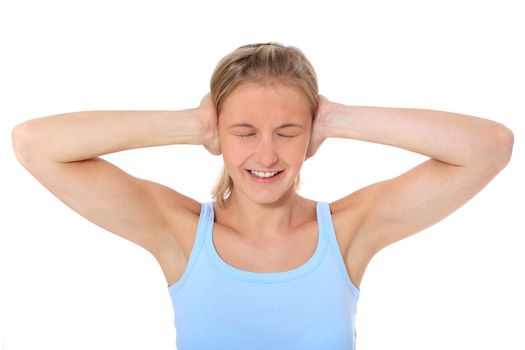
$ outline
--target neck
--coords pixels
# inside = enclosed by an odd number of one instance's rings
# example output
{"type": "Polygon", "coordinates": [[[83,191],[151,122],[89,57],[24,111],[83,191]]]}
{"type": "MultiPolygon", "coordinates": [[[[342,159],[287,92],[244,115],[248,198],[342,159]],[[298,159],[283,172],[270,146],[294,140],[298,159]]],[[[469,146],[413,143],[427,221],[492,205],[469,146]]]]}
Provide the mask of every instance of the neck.
{"type": "Polygon", "coordinates": [[[253,201],[244,195],[233,190],[231,194],[225,202],[225,212],[234,213],[236,215],[226,215],[235,222],[224,222],[235,228],[243,229],[239,231],[246,235],[253,235],[263,238],[274,238],[278,236],[282,236],[282,233],[290,231],[294,226],[294,219],[298,216],[295,215],[299,208],[301,197],[292,189],[275,202],[269,203],[258,203],[253,201]]]}

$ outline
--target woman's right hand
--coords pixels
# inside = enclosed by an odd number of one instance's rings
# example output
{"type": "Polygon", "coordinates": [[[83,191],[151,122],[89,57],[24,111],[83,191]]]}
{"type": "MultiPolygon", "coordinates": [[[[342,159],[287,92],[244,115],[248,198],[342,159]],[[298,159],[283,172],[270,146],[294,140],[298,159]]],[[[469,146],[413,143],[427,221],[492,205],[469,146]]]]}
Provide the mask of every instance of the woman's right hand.
{"type": "Polygon", "coordinates": [[[202,122],[204,128],[203,133],[203,145],[208,151],[214,155],[219,155],[222,153],[219,140],[218,123],[218,118],[217,114],[216,109],[212,101],[210,92],[202,98],[202,99],[198,108],[197,109],[198,115],[202,122]]]}

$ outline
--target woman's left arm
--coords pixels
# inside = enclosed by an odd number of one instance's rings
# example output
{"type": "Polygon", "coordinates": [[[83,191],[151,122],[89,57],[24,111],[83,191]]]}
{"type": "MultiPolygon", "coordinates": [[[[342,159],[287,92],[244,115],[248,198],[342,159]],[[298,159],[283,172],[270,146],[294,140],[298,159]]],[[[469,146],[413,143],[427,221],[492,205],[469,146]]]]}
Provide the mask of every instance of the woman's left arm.
{"type": "Polygon", "coordinates": [[[491,181],[507,164],[511,156],[513,144],[513,133],[502,124],[489,120],[466,115],[434,110],[420,109],[350,106],[332,102],[321,96],[312,134],[312,141],[308,156],[312,155],[326,137],[347,138],[399,147],[431,158],[401,175],[369,186],[339,200],[338,206],[356,208],[352,205],[358,202],[363,214],[359,234],[366,236],[367,244],[375,251],[430,226],[446,217],[469,200],[491,181]]]}

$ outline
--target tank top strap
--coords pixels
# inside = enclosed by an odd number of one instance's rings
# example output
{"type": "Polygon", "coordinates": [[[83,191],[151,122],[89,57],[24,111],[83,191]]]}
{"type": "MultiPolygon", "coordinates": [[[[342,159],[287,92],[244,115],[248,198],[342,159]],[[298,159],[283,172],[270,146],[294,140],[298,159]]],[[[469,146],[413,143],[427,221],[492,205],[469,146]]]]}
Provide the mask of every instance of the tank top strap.
{"type": "MultiPolygon", "coordinates": [[[[212,229],[206,229],[206,233],[204,246],[208,256],[213,264],[220,270],[230,277],[246,282],[267,284],[276,283],[282,283],[292,281],[308,275],[314,271],[323,262],[327,249],[327,239],[325,230],[320,227],[318,235],[316,248],[313,254],[305,263],[300,266],[287,271],[273,272],[258,272],[248,271],[235,267],[224,261],[217,251],[213,239],[213,234],[212,229]]],[[[214,215],[213,210],[211,206],[211,215],[214,215]]],[[[213,225],[213,219],[211,219],[211,225],[213,225]]],[[[319,222],[319,211],[318,214],[317,212],[319,222]]]]}
{"type": "Polygon", "coordinates": [[[348,287],[356,299],[359,299],[360,289],[356,287],[350,278],[346,268],[346,265],[341,252],[337,239],[335,229],[333,222],[332,215],[328,202],[318,202],[318,217],[319,225],[325,233],[327,237],[329,249],[336,260],[336,262],[343,277],[346,282],[348,287]]]}
{"type": "Polygon", "coordinates": [[[178,281],[173,284],[169,286],[170,293],[174,294],[185,282],[188,277],[195,266],[199,257],[201,252],[202,252],[207,232],[213,224],[213,202],[205,202],[201,204],[201,210],[198,222],[197,230],[194,243],[192,248],[186,269],[182,277],[178,281]]]}
{"type": "Polygon", "coordinates": [[[319,225],[323,230],[323,231],[328,233],[333,230],[332,223],[331,213],[329,207],[329,203],[325,202],[319,202],[321,201],[317,202],[317,217],[319,224],[319,225]]]}

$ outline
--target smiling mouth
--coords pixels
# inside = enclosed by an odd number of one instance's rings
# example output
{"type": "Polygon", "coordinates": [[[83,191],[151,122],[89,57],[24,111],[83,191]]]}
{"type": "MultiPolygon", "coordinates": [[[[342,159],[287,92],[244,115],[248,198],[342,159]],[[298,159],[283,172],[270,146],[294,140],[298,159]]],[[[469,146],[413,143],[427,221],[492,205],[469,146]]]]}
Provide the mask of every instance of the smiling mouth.
{"type": "Polygon", "coordinates": [[[264,179],[267,178],[272,178],[278,175],[284,171],[285,170],[277,171],[273,171],[275,172],[269,171],[262,171],[250,170],[246,170],[249,174],[258,178],[264,179]]]}

